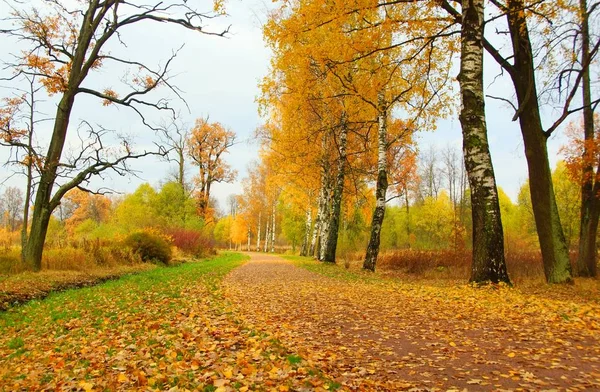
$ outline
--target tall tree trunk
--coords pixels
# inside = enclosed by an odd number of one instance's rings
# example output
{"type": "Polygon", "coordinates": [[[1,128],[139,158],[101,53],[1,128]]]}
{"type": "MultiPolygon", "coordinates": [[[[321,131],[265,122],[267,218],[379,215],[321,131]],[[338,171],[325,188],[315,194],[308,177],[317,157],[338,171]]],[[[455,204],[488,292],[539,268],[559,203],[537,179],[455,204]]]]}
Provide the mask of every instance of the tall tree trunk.
{"type": "Polygon", "coordinates": [[[259,212],[258,222],[257,235],[257,240],[256,251],[259,252],[260,250],[261,232],[261,212],[259,212]]]}
{"type": "Polygon", "coordinates": [[[410,250],[411,246],[411,238],[410,240],[411,235],[410,214],[410,208],[408,194],[408,189],[406,189],[405,192],[405,206],[407,218],[406,226],[407,240],[407,246],[410,250]]]}
{"type": "Polygon", "coordinates": [[[341,211],[341,203],[343,195],[344,184],[347,153],[347,137],[348,131],[345,114],[342,114],[340,136],[339,145],[338,168],[332,198],[332,202],[329,219],[327,236],[323,248],[323,254],[322,261],[335,263],[341,211]]]}
{"type": "Polygon", "coordinates": [[[323,219],[325,203],[325,198],[324,189],[325,185],[324,180],[324,175],[322,175],[322,181],[318,199],[318,206],[316,219],[315,224],[313,229],[312,238],[308,254],[313,257],[318,257],[319,249],[320,248],[319,244],[321,236],[321,231],[323,219]]]}
{"type": "Polygon", "coordinates": [[[267,214],[266,230],[265,235],[265,240],[263,250],[266,253],[268,250],[270,234],[270,220],[267,214]]]}
{"type": "Polygon", "coordinates": [[[25,197],[23,211],[23,222],[21,232],[21,260],[24,265],[26,262],[26,258],[25,251],[28,240],[28,233],[29,213],[33,180],[33,161],[32,157],[33,145],[33,137],[35,125],[35,94],[36,90],[34,85],[35,81],[35,77],[28,81],[30,82],[29,124],[28,137],[27,136],[28,149],[27,153],[29,157],[26,166],[26,184],[25,197]]]}
{"type": "Polygon", "coordinates": [[[548,158],[547,143],[547,136],[543,129],[540,114],[535,78],[532,48],[524,11],[525,7],[523,0],[509,0],[507,4],[508,8],[507,18],[513,46],[515,71],[511,75],[519,104],[518,115],[525,148],[525,153],[528,166],[530,191],[533,211],[541,249],[546,279],[549,283],[566,283],[572,281],[571,267],[565,238],[559,215],[551,177],[551,171],[548,158]]]}
{"type": "Polygon", "coordinates": [[[30,233],[27,242],[23,251],[23,256],[25,263],[30,265],[34,270],[39,271],[41,268],[43,249],[50,219],[53,210],[56,206],[51,205],[52,190],[57,176],[57,169],[59,164],[66,139],[70,116],[74,101],[74,93],[65,93],[57,108],[52,137],[48,150],[45,163],[39,181],[35,198],[30,233]]]}
{"type": "Polygon", "coordinates": [[[322,262],[325,258],[325,254],[327,239],[329,236],[329,226],[331,222],[331,201],[333,190],[333,185],[328,170],[330,169],[323,168],[323,183],[322,187],[323,195],[323,208],[321,218],[321,224],[319,232],[319,239],[317,253],[318,260],[322,262]]]}
{"type": "Polygon", "coordinates": [[[248,226],[247,233],[247,251],[249,252],[251,249],[251,233],[250,226],[248,226]]]}
{"type": "Polygon", "coordinates": [[[272,209],[272,213],[271,238],[271,252],[274,253],[275,251],[276,231],[276,206],[274,202],[272,209]]]}
{"type": "Polygon", "coordinates": [[[309,248],[310,233],[312,225],[312,213],[310,205],[309,205],[306,212],[305,233],[302,245],[301,247],[300,256],[307,256],[309,248]]]}
{"type": "Polygon", "coordinates": [[[581,205],[579,247],[579,255],[577,261],[577,272],[578,276],[591,277],[596,276],[596,243],[598,224],[600,213],[599,177],[594,175],[594,163],[589,160],[589,149],[594,140],[595,135],[594,122],[594,112],[592,106],[590,76],[590,45],[589,16],[587,8],[587,0],[580,0],[582,47],[582,63],[584,68],[582,81],[584,132],[584,139],[583,166],[581,196],[581,205]]]}
{"type": "Polygon", "coordinates": [[[371,225],[370,238],[367,246],[365,258],[363,262],[363,269],[375,271],[379,251],[381,230],[385,214],[386,198],[386,194],[388,185],[387,170],[387,151],[388,147],[387,138],[387,118],[388,114],[383,90],[379,93],[378,104],[378,162],[377,166],[376,199],[376,206],[373,215],[371,225]]]}
{"type": "Polygon", "coordinates": [[[507,272],[504,251],[504,241],[498,195],[490,151],[488,144],[485,114],[485,103],[483,81],[483,56],[484,0],[462,0],[461,56],[460,69],[458,80],[461,88],[462,106],[460,115],[463,137],[463,154],[470,185],[473,223],[473,256],[470,282],[487,282],[510,282],[507,272]]]}

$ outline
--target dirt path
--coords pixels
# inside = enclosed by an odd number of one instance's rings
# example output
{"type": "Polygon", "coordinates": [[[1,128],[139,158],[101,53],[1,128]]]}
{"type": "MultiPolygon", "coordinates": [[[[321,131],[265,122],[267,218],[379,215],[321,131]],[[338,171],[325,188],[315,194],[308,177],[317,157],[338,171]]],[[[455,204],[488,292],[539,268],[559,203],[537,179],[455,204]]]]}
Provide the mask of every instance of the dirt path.
{"type": "Polygon", "coordinates": [[[462,287],[444,289],[420,286],[416,284],[367,283],[330,278],[304,270],[279,257],[251,253],[251,261],[231,273],[225,280],[225,293],[238,309],[241,317],[256,328],[277,336],[281,344],[298,353],[311,366],[316,366],[346,389],[379,390],[467,390],[471,391],[530,390],[600,390],[600,309],[595,305],[584,307],[570,303],[544,300],[515,294],[511,289],[487,290],[462,287]]]}

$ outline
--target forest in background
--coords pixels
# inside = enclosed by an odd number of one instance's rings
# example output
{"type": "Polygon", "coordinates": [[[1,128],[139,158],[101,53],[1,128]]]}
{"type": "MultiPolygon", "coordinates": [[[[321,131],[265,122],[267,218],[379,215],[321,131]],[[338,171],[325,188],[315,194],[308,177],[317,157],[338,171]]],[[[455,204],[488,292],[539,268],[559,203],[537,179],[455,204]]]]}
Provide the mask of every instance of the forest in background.
{"type": "Polygon", "coordinates": [[[172,259],[173,250],[192,256],[210,253],[215,246],[266,251],[287,250],[328,262],[363,260],[362,268],[374,271],[377,265],[413,271],[450,269],[474,282],[510,282],[509,274],[524,269],[531,276],[542,271],[548,283],[570,283],[574,275],[595,276],[597,224],[600,211],[597,128],[595,123],[598,37],[597,26],[598,3],[580,2],[461,2],[449,1],[386,3],[358,0],[344,3],[301,0],[277,4],[263,27],[264,39],[273,53],[269,74],[260,82],[261,94],[256,98],[264,124],[255,132],[260,144],[260,161],[249,167],[241,195],[231,195],[221,215],[210,197],[213,184],[233,181],[236,175],[223,158],[235,141],[235,132],[201,117],[192,127],[182,124],[169,99],[182,99],[169,71],[177,52],[157,66],[112,54],[103,45],[119,41],[119,32],[132,24],[157,22],[211,36],[228,36],[228,29],[207,31],[201,21],[224,16],[223,2],[215,2],[212,12],[200,13],[183,2],[114,9],[107,4],[92,2],[76,13],[53,2],[42,12],[15,4],[4,36],[31,44],[31,50],[16,55],[4,68],[11,72],[3,81],[15,85],[0,111],[2,145],[11,153],[7,165],[25,180],[22,189],[6,188],[3,198],[3,264],[6,271],[65,267],[86,268],[95,264],[172,259]],[[499,99],[512,107],[521,129],[530,178],[514,203],[496,185],[487,137],[485,100],[499,99]],[[103,107],[130,110],[157,139],[151,149],[116,131],[82,120],[75,131],[80,146],[67,152],[72,106],[81,95],[103,107]],[[131,161],[152,156],[176,163],[174,176],[155,188],[145,183],[131,195],[110,196],[110,188],[90,186],[103,174],[132,175],[131,161]],[[415,133],[436,129],[440,120],[458,116],[463,132],[463,150],[416,150],[415,133]],[[505,79],[511,78],[514,96],[484,96],[483,75],[496,70],[483,67],[484,51],[495,61],[505,79]],[[563,148],[564,162],[551,170],[546,141],[556,131],[568,128],[570,143],[563,148]],[[124,72],[107,85],[96,85],[89,75],[113,68],[124,72]],[[37,104],[47,99],[56,101],[56,115],[41,119],[37,104]],[[51,138],[38,136],[41,122],[52,122],[51,138]],[[154,124],[150,119],[163,112],[170,119],[154,124]],[[193,167],[194,177],[187,179],[186,168],[193,167]],[[555,117],[541,119],[547,108],[555,117]]]}

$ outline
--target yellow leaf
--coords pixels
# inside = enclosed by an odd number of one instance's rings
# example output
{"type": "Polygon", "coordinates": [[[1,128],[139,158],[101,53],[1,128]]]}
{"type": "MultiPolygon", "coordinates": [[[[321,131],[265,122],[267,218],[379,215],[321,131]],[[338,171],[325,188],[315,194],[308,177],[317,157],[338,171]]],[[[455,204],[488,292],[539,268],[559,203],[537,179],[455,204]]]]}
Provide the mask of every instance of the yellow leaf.
{"type": "Polygon", "coordinates": [[[231,368],[229,368],[224,371],[223,370],[223,375],[227,378],[232,378],[233,374],[233,372],[231,368]]]}
{"type": "Polygon", "coordinates": [[[517,355],[513,352],[512,352],[508,354],[508,357],[512,358],[516,356],[517,355]]]}
{"type": "Polygon", "coordinates": [[[455,342],[451,342],[448,344],[452,347],[456,347],[456,343],[455,342]]]}
{"type": "Polygon", "coordinates": [[[128,381],[128,377],[123,373],[120,373],[118,377],[118,381],[122,383],[126,382],[128,381]]]}

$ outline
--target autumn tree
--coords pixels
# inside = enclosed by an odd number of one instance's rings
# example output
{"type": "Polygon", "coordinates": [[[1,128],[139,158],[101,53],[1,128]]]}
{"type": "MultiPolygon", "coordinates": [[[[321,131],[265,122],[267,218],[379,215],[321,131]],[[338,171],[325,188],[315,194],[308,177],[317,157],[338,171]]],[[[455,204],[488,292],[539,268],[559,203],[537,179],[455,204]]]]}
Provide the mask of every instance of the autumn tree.
{"type": "MultiPolygon", "coordinates": [[[[577,65],[577,56],[566,56],[561,69],[556,70],[557,56],[565,54],[557,49],[565,42],[572,42],[575,37],[571,34],[573,23],[567,19],[577,15],[568,2],[532,2],[520,0],[492,1],[498,12],[491,14],[490,21],[498,21],[504,18],[507,29],[500,27],[495,30],[510,37],[510,50],[494,45],[484,37],[483,44],[486,50],[510,78],[515,90],[517,103],[502,97],[496,97],[513,106],[515,113],[512,120],[519,120],[527,159],[532,202],[547,281],[551,283],[564,283],[573,280],[564,233],[561,224],[551,177],[547,146],[547,141],[569,115],[583,109],[574,99],[589,63],[577,65]],[[559,115],[546,129],[542,123],[541,109],[543,102],[552,100],[559,104],[559,115]],[[544,75],[544,82],[538,85],[544,75]]],[[[462,22],[462,15],[447,1],[442,1],[441,6],[451,15],[462,22]]],[[[600,43],[596,42],[589,54],[597,52],[600,43]]]]}
{"type": "MultiPolygon", "coordinates": [[[[144,116],[144,109],[167,110],[169,105],[162,99],[153,102],[148,94],[162,85],[178,97],[178,92],[171,83],[168,71],[175,54],[161,67],[154,69],[138,61],[111,55],[106,49],[108,45],[123,43],[121,31],[131,26],[154,22],[174,25],[206,34],[224,35],[224,32],[212,33],[203,28],[202,21],[220,13],[222,2],[215,2],[215,13],[200,13],[189,6],[185,1],[166,4],[162,2],[139,5],[118,0],[105,2],[94,0],[67,6],[57,1],[45,2],[42,9],[28,9],[19,2],[11,2],[11,17],[4,21],[13,25],[0,28],[1,33],[26,45],[24,50],[9,67],[20,75],[36,76],[49,94],[57,97],[56,111],[49,144],[45,153],[38,153],[43,162],[34,200],[30,234],[24,249],[24,259],[35,269],[40,270],[43,246],[52,212],[59,205],[62,198],[69,190],[79,187],[93,176],[110,169],[123,173],[128,172],[127,161],[149,155],[149,151],[135,152],[128,141],[124,140],[120,154],[108,153],[101,142],[102,136],[106,136],[107,129],[94,130],[88,129],[92,142],[83,145],[84,154],[75,154],[70,161],[64,162],[63,152],[67,138],[74,105],[79,97],[86,95],[97,98],[104,105],[116,105],[130,108],[140,115],[142,122],[148,125],[144,116]],[[100,69],[113,66],[128,68],[122,87],[94,88],[90,76],[100,69]],[[69,169],[67,173],[61,173],[62,168],[69,169]]],[[[20,138],[12,137],[18,143],[20,138]]]]}
{"type": "Polygon", "coordinates": [[[597,252],[596,247],[598,224],[600,216],[600,186],[598,179],[600,172],[597,164],[598,160],[591,159],[596,153],[598,123],[594,117],[594,111],[598,104],[598,97],[593,97],[591,71],[593,65],[597,63],[598,44],[599,40],[596,35],[596,43],[593,42],[594,34],[589,22],[595,20],[600,12],[600,3],[596,2],[589,4],[587,0],[579,0],[579,17],[576,30],[579,34],[575,35],[580,38],[580,49],[574,48],[575,56],[579,67],[575,68],[581,73],[581,81],[583,112],[583,131],[584,139],[581,166],[581,204],[579,238],[579,252],[577,262],[577,274],[581,276],[592,277],[597,275],[597,252]]]}
{"type": "Polygon", "coordinates": [[[198,118],[194,127],[191,131],[188,140],[188,153],[194,164],[198,166],[199,172],[194,178],[197,185],[198,199],[198,205],[200,214],[205,215],[209,214],[209,207],[211,186],[215,183],[226,182],[233,182],[237,173],[224,161],[224,156],[235,142],[235,133],[227,129],[219,123],[209,123],[208,119],[198,118]]]}
{"type": "Polygon", "coordinates": [[[566,166],[571,180],[581,184],[579,238],[579,254],[577,262],[577,273],[581,276],[593,276],[597,275],[596,242],[598,223],[600,216],[600,138],[599,134],[600,124],[600,116],[596,114],[593,126],[594,137],[590,138],[586,131],[586,121],[570,123],[566,130],[569,137],[569,143],[562,148],[562,152],[565,156],[566,166]],[[585,132],[580,132],[582,127],[585,132]],[[588,191],[591,185],[591,193],[588,191]],[[587,248],[593,245],[593,249],[587,248]]]}
{"type": "Polygon", "coordinates": [[[461,90],[462,104],[459,118],[462,126],[464,158],[470,184],[473,227],[473,261],[470,281],[479,283],[489,281],[494,283],[503,282],[511,283],[507,273],[504,251],[504,240],[497,187],[488,142],[485,115],[485,102],[483,82],[483,68],[484,0],[463,0],[462,5],[461,50],[460,72],[458,78],[461,90]]]}
{"type": "Polygon", "coordinates": [[[88,220],[98,224],[107,220],[111,211],[111,201],[106,196],[99,194],[93,194],[76,188],[68,192],[65,196],[75,207],[75,208],[72,214],[66,221],[67,231],[68,229],[71,233],[75,227],[85,221],[88,220]]]}

